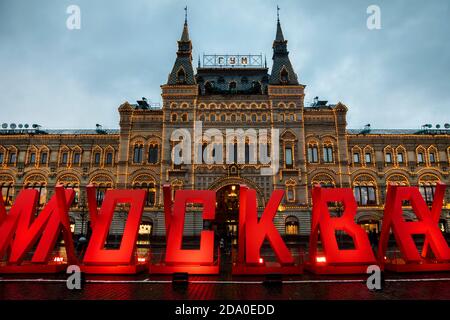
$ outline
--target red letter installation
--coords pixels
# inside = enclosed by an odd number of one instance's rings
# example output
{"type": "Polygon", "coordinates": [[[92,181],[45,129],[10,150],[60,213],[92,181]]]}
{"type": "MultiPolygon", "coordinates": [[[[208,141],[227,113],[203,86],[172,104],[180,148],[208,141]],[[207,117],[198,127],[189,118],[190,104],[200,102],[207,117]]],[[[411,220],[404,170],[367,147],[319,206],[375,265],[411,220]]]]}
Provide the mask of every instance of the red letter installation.
{"type": "Polygon", "coordinates": [[[294,264],[294,259],[275,226],[273,222],[276,212],[284,194],[284,190],[275,190],[272,195],[259,221],[258,218],[256,204],[256,191],[252,189],[248,189],[245,185],[240,185],[240,192],[239,234],[239,250],[238,263],[233,268],[233,274],[260,274],[275,273],[298,274],[302,273],[302,266],[294,264]],[[277,262],[271,261],[265,261],[260,255],[261,248],[265,239],[268,240],[277,257],[277,262]]]}
{"type": "Polygon", "coordinates": [[[7,215],[2,197],[0,197],[0,257],[4,257],[10,247],[9,258],[7,264],[0,267],[0,273],[50,273],[62,271],[66,267],[66,263],[60,260],[63,257],[51,257],[51,252],[54,248],[59,235],[62,229],[63,234],[67,258],[69,264],[77,264],[77,259],[75,255],[70,228],[68,214],[68,209],[74,198],[74,191],[70,189],[64,190],[63,186],[56,186],[54,195],[40,213],[34,221],[38,198],[38,194],[37,190],[30,189],[22,190],[7,215]],[[25,256],[37,242],[40,236],[41,237],[32,258],[31,263],[23,261],[25,256]]]}
{"type": "Polygon", "coordinates": [[[308,267],[314,272],[322,274],[366,273],[367,265],[376,264],[376,260],[365,231],[360,226],[355,223],[354,219],[357,209],[357,205],[352,190],[348,188],[336,189],[325,189],[318,186],[314,186],[312,194],[313,207],[312,214],[312,229],[310,239],[310,246],[308,267]],[[354,249],[339,249],[336,237],[336,230],[344,231],[353,238],[354,249]],[[329,202],[342,202],[344,209],[342,217],[331,217],[328,207],[329,202]],[[318,240],[319,232],[323,247],[323,253],[318,253],[318,240]]]}
{"type": "Polygon", "coordinates": [[[191,203],[191,204],[198,203],[203,204],[203,220],[213,220],[215,216],[215,192],[208,190],[177,190],[175,194],[175,201],[172,205],[170,185],[163,185],[164,197],[164,203],[167,243],[165,260],[161,263],[150,266],[150,273],[164,273],[185,272],[193,274],[217,274],[219,271],[218,263],[214,263],[214,231],[205,230],[200,232],[200,249],[182,249],[182,240],[185,220],[186,204],[191,203]]]}
{"type": "Polygon", "coordinates": [[[83,260],[82,270],[87,273],[118,274],[132,274],[145,269],[145,264],[138,265],[136,259],[136,242],[140,223],[144,207],[146,192],[145,190],[107,190],[100,212],[98,214],[95,196],[95,187],[89,185],[87,188],[89,209],[91,220],[93,227],[93,232],[83,260]],[[108,235],[115,209],[118,203],[129,204],[130,206],[124,232],[119,249],[111,250],[105,249],[104,245],[108,235]]]}
{"type": "Polygon", "coordinates": [[[381,264],[387,269],[400,272],[414,272],[427,271],[450,270],[450,250],[444,237],[438,226],[439,217],[442,209],[443,200],[445,192],[445,184],[437,184],[432,207],[431,212],[428,208],[417,187],[404,187],[389,185],[388,190],[384,214],[383,223],[378,255],[381,264]],[[389,238],[389,234],[391,227],[402,256],[385,258],[389,238]],[[409,200],[413,210],[418,220],[413,222],[406,222],[403,216],[402,201],[409,200]],[[421,235],[425,235],[423,249],[420,255],[413,238],[413,235],[421,235]],[[434,257],[431,257],[430,247],[434,257]]]}

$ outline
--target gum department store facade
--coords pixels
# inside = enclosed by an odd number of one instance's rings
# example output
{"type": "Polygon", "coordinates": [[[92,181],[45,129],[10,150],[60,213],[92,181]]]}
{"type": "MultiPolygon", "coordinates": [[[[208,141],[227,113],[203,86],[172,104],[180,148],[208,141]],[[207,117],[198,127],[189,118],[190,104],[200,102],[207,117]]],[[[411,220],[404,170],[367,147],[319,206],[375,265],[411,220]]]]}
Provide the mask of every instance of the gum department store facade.
{"type": "MultiPolygon", "coordinates": [[[[257,190],[259,211],[264,207],[273,189],[284,189],[286,193],[275,219],[275,224],[282,235],[309,235],[311,218],[311,187],[318,182],[326,187],[353,188],[359,207],[356,219],[365,229],[379,229],[388,182],[419,187],[427,202],[432,200],[435,184],[439,181],[450,185],[450,131],[426,128],[422,130],[375,130],[368,127],[363,130],[351,130],[346,127],[347,107],[341,103],[330,105],[325,101],[316,101],[310,106],[304,106],[304,85],[300,84],[289,59],[287,44],[278,21],[275,41],[273,43],[273,63],[270,75],[266,63],[259,66],[206,66],[198,67],[195,75],[192,63],[192,46],[185,21],[175,63],[166,83],[162,87],[163,108],[151,106],[143,99],[135,105],[125,102],[119,107],[120,130],[75,130],[3,129],[0,135],[0,185],[4,201],[9,206],[22,188],[39,189],[41,205],[47,201],[58,183],[76,189],[77,195],[70,214],[74,234],[86,234],[88,227],[85,186],[91,184],[97,185],[97,199],[100,204],[106,189],[113,188],[143,188],[149,191],[140,232],[141,240],[147,242],[150,237],[165,235],[162,192],[162,184],[171,184],[174,190],[182,188],[208,189],[217,191],[217,208],[215,228],[236,233],[239,185],[243,183],[257,190]],[[171,132],[178,128],[193,128],[195,120],[203,122],[203,130],[214,127],[224,131],[228,128],[280,129],[280,170],[275,176],[260,175],[260,165],[240,164],[190,164],[174,165],[171,160],[171,132]]],[[[200,215],[187,213],[185,236],[197,236],[204,226],[200,215]]],[[[450,195],[447,191],[440,222],[441,231],[449,232],[450,195]]],[[[112,234],[122,233],[126,215],[125,208],[119,207],[112,228],[112,234]]],[[[415,220],[410,207],[404,208],[407,219],[415,220]]],[[[336,206],[336,215],[343,210],[336,206]]]]}

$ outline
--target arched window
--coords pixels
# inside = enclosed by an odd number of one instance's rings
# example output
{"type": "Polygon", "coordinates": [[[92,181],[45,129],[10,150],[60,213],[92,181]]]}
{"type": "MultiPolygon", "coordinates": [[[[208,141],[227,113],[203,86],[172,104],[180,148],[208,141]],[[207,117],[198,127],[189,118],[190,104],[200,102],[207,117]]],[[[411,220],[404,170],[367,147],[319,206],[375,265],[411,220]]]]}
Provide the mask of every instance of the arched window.
{"type": "Polygon", "coordinates": [[[402,146],[398,146],[396,149],[396,164],[399,166],[406,165],[407,163],[406,155],[406,151],[402,146]]]}
{"type": "Polygon", "coordinates": [[[433,165],[437,163],[439,161],[438,158],[438,153],[437,149],[433,146],[430,146],[427,151],[428,151],[428,155],[429,165],[433,165]]]}
{"type": "Polygon", "coordinates": [[[296,196],[295,192],[296,184],[294,180],[291,179],[287,181],[285,185],[286,185],[286,200],[289,202],[295,202],[296,196]]]}
{"type": "Polygon", "coordinates": [[[364,149],[364,164],[367,165],[371,165],[375,163],[374,160],[374,151],[372,147],[370,146],[366,146],[364,149]]]}
{"type": "Polygon", "coordinates": [[[383,151],[384,151],[384,159],[385,165],[390,165],[394,162],[393,159],[393,150],[391,146],[386,146],[388,147],[385,147],[383,151]]]}
{"type": "Polygon", "coordinates": [[[134,163],[138,164],[142,162],[143,158],[143,145],[141,144],[137,144],[134,146],[133,155],[133,163],[134,163]]]}
{"type": "Polygon", "coordinates": [[[244,122],[246,121],[246,117],[247,118],[245,114],[242,114],[241,117],[241,121],[244,122]]]}
{"type": "Polygon", "coordinates": [[[14,178],[8,175],[0,175],[0,183],[1,195],[3,199],[3,201],[6,206],[10,206],[13,204],[14,190],[14,178]]]}
{"type": "Polygon", "coordinates": [[[299,221],[297,217],[293,216],[288,216],[285,221],[285,231],[286,235],[298,235],[299,233],[299,221]]]}
{"type": "Polygon", "coordinates": [[[177,73],[177,83],[178,83],[182,84],[186,82],[186,76],[185,72],[183,68],[180,68],[177,73]]]}
{"type": "Polygon", "coordinates": [[[323,148],[323,159],[325,163],[333,163],[333,147],[332,143],[327,142],[329,143],[324,143],[323,148]]]}
{"type": "Polygon", "coordinates": [[[222,114],[220,118],[222,122],[225,122],[226,120],[226,115],[224,114],[222,114]]]}
{"type": "Polygon", "coordinates": [[[377,204],[376,187],[376,183],[374,179],[370,175],[362,174],[355,178],[353,183],[354,191],[355,198],[358,205],[363,206],[369,206],[377,204]]]}
{"type": "Polygon", "coordinates": [[[181,118],[181,119],[183,122],[187,122],[188,121],[188,117],[187,114],[183,114],[181,118]]]}
{"type": "Polygon", "coordinates": [[[424,147],[420,146],[416,148],[416,159],[417,165],[422,165],[426,163],[426,152],[424,147]]]}
{"type": "Polygon", "coordinates": [[[257,120],[257,116],[254,114],[252,114],[251,118],[252,122],[256,122],[257,120]]]}
{"type": "Polygon", "coordinates": [[[284,68],[282,68],[282,70],[280,72],[280,79],[283,84],[284,82],[284,84],[289,82],[289,75],[288,71],[284,68]]]}
{"type": "Polygon", "coordinates": [[[73,189],[75,193],[75,195],[74,199],[72,203],[72,206],[77,206],[79,202],[80,194],[80,190],[79,185],[80,187],[80,182],[78,178],[75,175],[71,174],[67,174],[58,178],[57,183],[57,185],[63,185],[65,189],[66,188],[73,189]]]}
{"type": "Polygon", "coordinates": [[[176,122],[177,120],[177,113],[176,115],[175,113],[171,115],[171,120],[172,122],[176,122]]]}
{"type": "Polygon", "coordinates": [[[236,115],[234,114],[231,115],[231,120],[232,122],[236,122],[236,115]]]}
{"type": "Polygon", "coordinates": [[[148,163],[152,164],[156,164],[158,161],[158,145],[156,144],[151,144],[149,148],[148,157],[148,163]]]}
{"type": "Polygon", "coordinates": [[[25,189],[34,189],[38,191],[38,197],[39,203],[38,201],[39,206],[41,206],[45,205],[47,197],[47,181],[44,176],[43,176],[39,174],[34,174],[29,176],[25,179],[24,186],[25,189]]]}
{"type": "Polygon", "coordinates": [[[90,180],[90,184],[93,184],[96,188],[96,197],[97,205],[100,206],[102,205],[105,195],[107,190],[113,188],[113,182],[109,176],[102,174],[96,176],[90,180]]]}
{"type": "Polygon", "coordinates": [[[430,205],[433,203],[436,186],[436,185],[440,180],[437,176],[430,174],[423,174],[419,179],[419,190],[427,204],[430,205]]]}
{"type": "Polygon", "coordinates": [[[319,162],[318,147],[316,143],[312,144],[312,143],[308,145],[308,162],[311,163],[317,163],[319,162]]]}
{"type": "Polygon", "coordinates": [[[15,166],[17,162],[17,154],[18,152],[16,148],[14,147],[10,147],[8,150],[8,165],[15,166]]]}

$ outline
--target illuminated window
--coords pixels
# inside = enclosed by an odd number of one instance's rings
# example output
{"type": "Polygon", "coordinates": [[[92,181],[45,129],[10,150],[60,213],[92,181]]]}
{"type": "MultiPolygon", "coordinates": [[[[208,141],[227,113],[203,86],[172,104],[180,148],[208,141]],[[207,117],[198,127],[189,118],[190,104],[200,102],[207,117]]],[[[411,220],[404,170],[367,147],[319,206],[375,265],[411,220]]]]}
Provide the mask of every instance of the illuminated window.
{"type": "Polygon", "coordinates": [[[4,153],[2,152],[0,152],[0,164],[2,164],[4,160],[4,153]]]}
{"type": "Polygon", "coordinates": [[[38,191],[38,202],[39,206],[41,206],[45,205],[47,197],[47,189],[45,185],[39,184],[27,184],[25,187],[25,189],[33,189],[38,191]]]}
{"type": "Polygon", "coordinates": [[[353,163],[360,163],[360,154],[358,153],[353,153],[353,163]]]}
{"type": "Polygon", "coordinates": [[[392,163],[392,154],[390,153],[386,153],[385,156],[385,162],[388,164],[392,163]]]}
{"type": "Polygon", "coordinates": [[[0,185],[1,190],[1,194],[5,205],[7,206],[11,206],[13,202],[13,200],[14,188],[12,184],[8,184],[6,185],[0,185]]]}
{"type": "Polygon", "coordinates": [[[140,224],[138,234],[138,239],[137,244],[142,245],[146,245],[150,243],[150,239],[152,232],[153,226],[152,222],[149,222],[145,221],[140,224]]]}
{"type": "Polygon", "coordinates": [[[431,164],[434,164],[436,161],[435,153],[431,152],[430,154],[429,152],[429,160],[431,164]]]}
{"type": "Polygon", "coordinates": [[[364,206],[369,205],[375,205],[376,203],[376,198],[375,187],[371,186],[355,186],[354,189],[355,198],[358,205],[364,206]]]}
{"type": "Polygon", "coordinates": [[[365,155],[365,162],[366,164],[370,164],[372,161],[372,156],[370,152],[366,152],[365,155]]]}
{"type": "Polygon", "coordinates": [[[293,216],[290,216],[286,218],[285,225],[285,229],[286,235],[298,235],[299,233],[299,222],[298,218],[293,216]]]}
{"type": "Polygon", "coordinates": [[[16,160],[16,158],[17,154],[15,152],[11,152],[13,153],[10,153],[9,158],[9,164],[15,164],[16,160]]]}
{"type": "Polygon", "coordinates": [[[67,165],[68,161],[68,152],[63,152],[61,156],[61,164],[63,165],[67,165]]]}
{"type": "Polygon", "coordinates": [[[404,162],[404,158],[403,153],[398,153],[397,156],[397,160],[398,164],[403,164],[404,162]]]}
{"type": "Polygon", "coordinates": [[[417,163],[419,164],[423,164],[424,162],[424,154],[421,152],[417,154],[417,163]]]}

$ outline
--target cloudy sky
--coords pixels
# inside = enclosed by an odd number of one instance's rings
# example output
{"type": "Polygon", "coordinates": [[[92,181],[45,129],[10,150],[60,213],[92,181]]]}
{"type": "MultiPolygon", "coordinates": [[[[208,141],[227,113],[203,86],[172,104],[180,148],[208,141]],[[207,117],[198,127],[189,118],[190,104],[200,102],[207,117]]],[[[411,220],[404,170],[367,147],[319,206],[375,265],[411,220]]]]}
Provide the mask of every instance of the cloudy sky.
{"type": "Polygon", "coordinates": [[[189,6],[189,27],[194,50],[194,63],[202,53],[232,54],[247,53],[266,54],[271,67],[271,46],[275,35],[277,3],[281,8],[281,22],[290,53],[291,60],[301,82],[307,86],[306,102],[310,102],[316,96],[334,103],[341,101],[349,107],[348,123],[350,128],[360,128],[369,123],[375,128],[419,128],[423,123],[442,124],[450,121],[450,1],[374,0],[304,0],[298,1],[278,0],[229,0],[225,1],[207,0],[135,0],[131,1],[91,0],[0,0],[0,122],[38,123],[47,128],[94,128],[97,122],[108,128],[118,128],[118,106],[125,101],[133,102],[143,96],[154,102],[160,102],[160,85],[165,82],[175,60],[176,42],[181,34],[185,4],[189,6]],[[74,4],[81,8],[81,30],[70,30],[66,28],[67,7],[74,4]],[[381,30],[368,30],[366,8],[373,3],[381,8],[381,30]]]}

